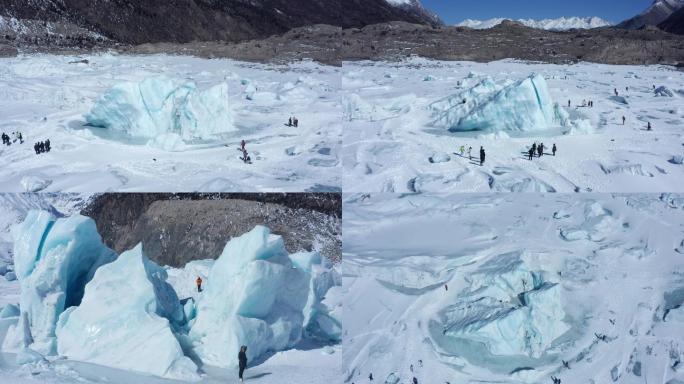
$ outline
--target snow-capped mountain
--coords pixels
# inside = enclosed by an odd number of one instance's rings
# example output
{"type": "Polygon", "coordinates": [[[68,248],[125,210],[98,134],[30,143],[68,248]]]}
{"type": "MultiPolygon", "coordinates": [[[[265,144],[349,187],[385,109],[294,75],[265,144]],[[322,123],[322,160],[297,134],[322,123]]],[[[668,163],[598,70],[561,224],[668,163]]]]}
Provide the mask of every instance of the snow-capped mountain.
{"type": "Polygon", "coordinates": [[[437,15],[432,12],[428,10],[421,4],[419,0],[385,0],[392,6],[404,11],[422,21],[428,24],[439,25],[443,24],[441,20],[437,15]]]}
{"type": "Polygon", "coordinates": [[[684,7],[684,0],[654,0],[653,4],[650,7],[640,14],[619,24],[618,27],[629,29],[637,29],[649,25],[657,25],[667,20],[675,12],[684,7]]]}
{"type": "MultiPolygon", "coordinates": [[[[560,17],[562,18],[537,20],[533,19],[523,19],[513,20],[527,26],[533,28],[549,30],[590,29],[608,26],[613,24],[599,17],[560,17]]],[[[456,25],[458,26],[467,27],[475,29],[488,29],[498,25],[508,19],[502,18],[494,18],[487,20],[479,20],[467,19],[456,25]]]]}

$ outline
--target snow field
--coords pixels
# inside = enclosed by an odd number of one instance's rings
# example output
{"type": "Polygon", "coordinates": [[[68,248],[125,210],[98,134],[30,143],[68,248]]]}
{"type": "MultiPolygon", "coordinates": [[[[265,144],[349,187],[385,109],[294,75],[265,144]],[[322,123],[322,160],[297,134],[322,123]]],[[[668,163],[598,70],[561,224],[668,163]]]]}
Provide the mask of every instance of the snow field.
{"type": "Polygon", "coordinates": [[[573,65],[536,64],[508,60],[484,64],[465,62],[445,62],[416,58],[399,62],[347,62],[342,80],[344,125],[343,166],[345,192],[447,193],[456,192],[653,192],[681,190],[684,170],[679,163],[684,151],[684,140],[681,125],[684,121],[684,76],[673,68],[661,66],[615,66],[584,63],[573,65]],[[545,144],[545,156],[529,161],[527,153],[533,142],[545,144]],[[479,165],[479,150],[481,146],[486,150],[485,166],[479,165]],[[551,156],[551,146],[557,144],[557,156],[551,156]],[[649,121],[654,130],[647,131],[649,121]]]}
{"type": "Polygon", "coordinates": [[[345,196],[343,283],[345,312],[343,346],[346,383],[364,382],[371,372],[378,382],[409,383],[415,376],[420,383],[473,382],[529,383],[548,382],[553,375],[565,382],[677,383],[684,378],[681,363],[684,353],[681,316],[684,262],[677,250],[684,235],[684,199],[677,195],[431,195],[370,194],[345,196]]]}

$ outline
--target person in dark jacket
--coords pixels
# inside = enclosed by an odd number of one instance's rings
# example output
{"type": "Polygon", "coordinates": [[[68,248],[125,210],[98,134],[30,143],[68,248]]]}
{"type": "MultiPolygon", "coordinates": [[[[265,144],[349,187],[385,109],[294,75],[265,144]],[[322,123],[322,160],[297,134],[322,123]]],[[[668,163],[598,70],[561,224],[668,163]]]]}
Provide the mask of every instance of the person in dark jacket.
{"type": "Polygon", "coordinates": [[[531,147],[528,152],[529,158],[529,160],[533,160],[534,152],[534,148],[531,147]]]}
{"type": "Polygon", "coordinates": [[[555,142],[552,147],[552,150],[553,156],[556,156],[557,148],[555,142]]]}
{"type": "Polygon", "coordinates": [[[45,152],[50,152],[51,146],[50,141],[48,138],[45,142],[45,152]]]}
{"type": "Polygon", "coordinates": [[[485,151],[483,147],[481,147],[480,150],[480,164],[482,167],[485,161],[485,157],[486,157],[485,151]]]}
{"type": "Polygon", "coordinates": [[[247,346],[242,345],[244,346],[241,346],[240,351],[238,355],[239,365],[239,378],[242,383],[243,381],[243,373],[247,366],[247,359],[246,354],[247,346]]]}

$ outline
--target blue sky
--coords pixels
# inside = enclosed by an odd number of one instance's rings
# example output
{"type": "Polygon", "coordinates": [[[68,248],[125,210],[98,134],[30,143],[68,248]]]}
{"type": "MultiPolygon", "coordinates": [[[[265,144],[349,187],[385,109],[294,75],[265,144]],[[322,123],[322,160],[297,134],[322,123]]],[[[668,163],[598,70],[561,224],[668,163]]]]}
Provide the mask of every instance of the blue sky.
{"type": "Polygon", "coordinates": [[[524,18],[532,18],[536,19],[553,18],[564,16],[597,16],[613,22],[618,22],[631,17],[643,11],[651,4],[653,0],[421,0],[424,6],[437,14],[448,24],[455,24],[465,19],[488,19],[496,17],[504,17],[513,19],[524,18]]]}

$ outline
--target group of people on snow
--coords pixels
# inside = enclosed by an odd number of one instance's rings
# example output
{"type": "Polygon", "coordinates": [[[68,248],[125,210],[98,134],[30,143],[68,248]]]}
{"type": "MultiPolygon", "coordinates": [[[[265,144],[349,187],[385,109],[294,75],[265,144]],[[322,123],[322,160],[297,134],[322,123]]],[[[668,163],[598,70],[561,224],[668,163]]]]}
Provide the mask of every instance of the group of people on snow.
{"type": "Polygon", "coordinates": [[[288,121],[287,127],[298,127],[298,119],[295,117],[290,117],[288,121]]]}
{"type": "Polygon", "coordinates": [[[13,137],[14,135],[14,139],[13,140],[10,136],[3,132],[1,136],[3,145],[8,145],[9,147],[12,143],[16,143],[18,140],[20,144],[23,144],[23,137],[21,133],[19,132],[12,132],[13,137]]]}
{"type": "MultiPolygon", "coordinates": [[[[544,151],[546,148],[543,142],[538,145],[535,141],[532,146],[529,148],[528,152],[529,160],[532,160],[536,153],[537,157],[541,157],[544,155],[544,151]]],[[[554,143],[552,147],[552,152],[553,156],[555,156],[557,151],[557,147],[555,143],[554,143]]]]}
{"type": "Polygon", "coordinates": [[[38,154],[50,152],[51,148],[50,140],[48,138],[46,141],[42,142],[38,142],[34,144],[34,149],[37,155],[38,154]]]}
{"type": "MultiPolygon", "coordinates": [[[[481,145],[480,150],[480,166],[483,166],[485,161],[486,155],[484,148],[481,145]]],[[[461,157],[465,157],[466,151],[465,146],[461,145],[459,149],[459,153],[461,157]]],[[[467,150],[467,155],[469,160],[472,161],[473,159],[472,152],[472,148],[470,145],[467,150]]]]}

